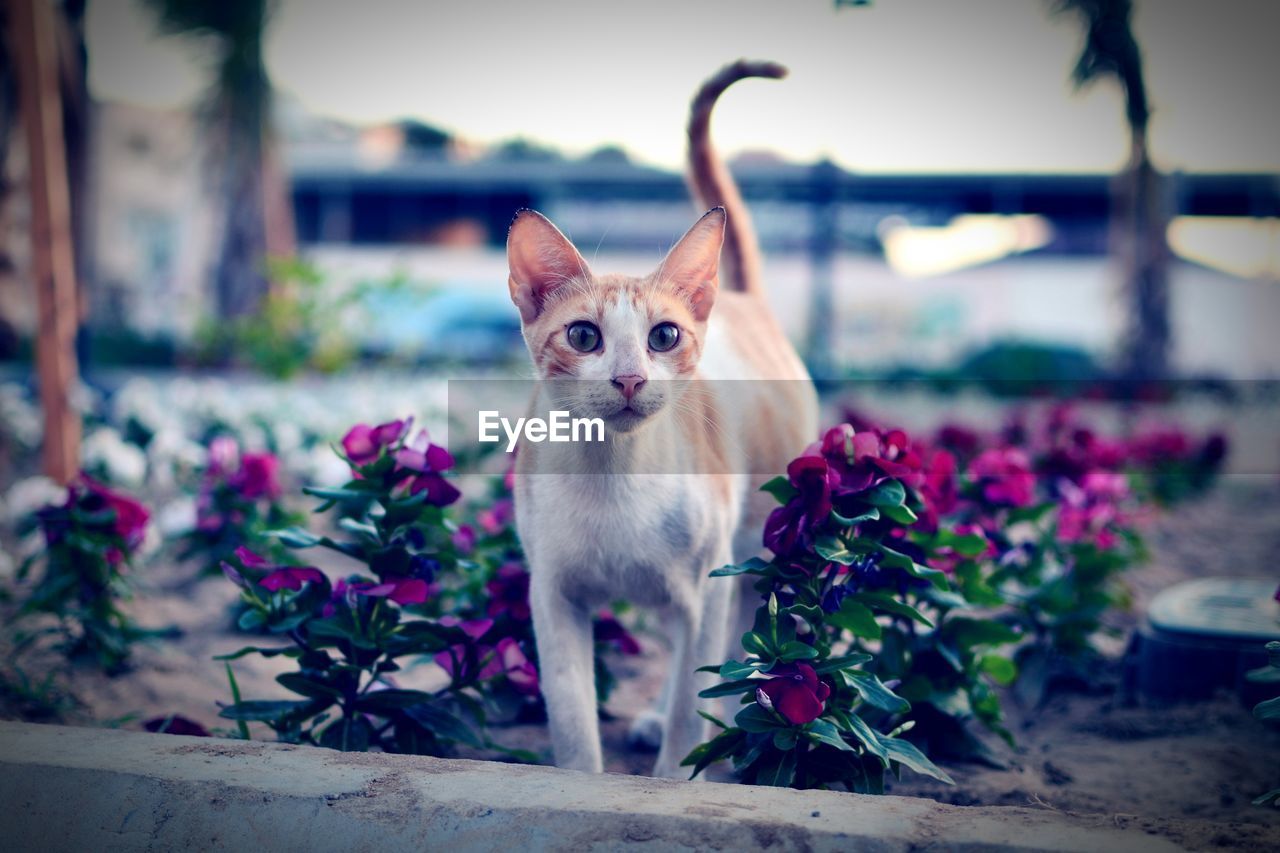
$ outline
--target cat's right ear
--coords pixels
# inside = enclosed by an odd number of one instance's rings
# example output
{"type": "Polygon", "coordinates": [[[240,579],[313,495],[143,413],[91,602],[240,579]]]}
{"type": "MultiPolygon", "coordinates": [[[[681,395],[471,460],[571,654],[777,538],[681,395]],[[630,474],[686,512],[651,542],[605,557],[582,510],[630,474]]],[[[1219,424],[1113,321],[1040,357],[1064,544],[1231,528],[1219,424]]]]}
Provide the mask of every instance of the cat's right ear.
{"type": "Polygon", "coordinates": [[[524,209],[518,212],[510,227],[507,240],[507,252],[509,264],[509,286],[511,297],[525,323],[532,322],[540,314],[550,295],[557,289],[573,282],[589,278],[590,273],[585,261],[572,244],[547,218],[533,210],[524,209]]]}

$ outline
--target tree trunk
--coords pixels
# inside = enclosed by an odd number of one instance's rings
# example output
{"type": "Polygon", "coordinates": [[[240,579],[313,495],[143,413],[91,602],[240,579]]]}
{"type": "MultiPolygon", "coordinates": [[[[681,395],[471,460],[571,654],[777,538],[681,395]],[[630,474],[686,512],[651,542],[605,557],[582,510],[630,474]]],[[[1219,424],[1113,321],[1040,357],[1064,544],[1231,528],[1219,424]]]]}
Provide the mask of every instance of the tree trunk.
{"type": "Polygon", "coordinates": [[[1171,334],[1169,315],[1169,251],[1167,241],[1169,214],[1166,179],[1153,167],[1148,155],[1144,130],[1135,129],[1132,136],[1130,160],[1125,170],[1116,180],[1113,191],[1113,252],[1119,261],[1126,315],[1120,365],[1123,376],[1130,380],[1159,380],[1168,377],[1171,334]]]}

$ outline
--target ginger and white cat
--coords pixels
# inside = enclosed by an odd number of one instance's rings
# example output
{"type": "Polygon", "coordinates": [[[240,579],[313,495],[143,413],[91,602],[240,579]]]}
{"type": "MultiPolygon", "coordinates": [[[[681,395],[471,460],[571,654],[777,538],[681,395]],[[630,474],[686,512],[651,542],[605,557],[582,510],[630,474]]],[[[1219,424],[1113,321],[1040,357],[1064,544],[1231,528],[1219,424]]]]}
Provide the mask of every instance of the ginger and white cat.
{"type": "Polygon", "coordinates": [[[530,594],[541,674],[557,765],[595,773],[603,770],[594,685],[592,613],[614,598],[657,610],[675,645],[660,707],[636,719],[632,736],[661,744],[654,775],[684,776],[678,764],[706,735],[696,693],[711,682],[695,668],[726,660],[731,635],[759,602],[734,580],[708,578],[710,570],[760,553],[761,528],[773,501],[747,471],[781,471],[816,433],[816,397],[804,367],[772,317],[760,281],[759,251],[742,201],[727,170],[709,145],[708,122],[715,99],[734,81],[751,76],[782,77],[786,70],[773,64],[737,62],[706,83],[695,100],[690,123],[690,184],[699,203],[711,208],[676,244],[653,274],[640,278],[593,272],[569,240],[538,212],[520,211],[511,227],[508,239],[511,296],[521,315],[524,337],[542,384],[534,409],[569,408],[575,416],[602,417],[607,425],[603,443],[521,444],[515,482],[516,520],[531,572],[530,594]],[[701,380],[774,380],[730,383],[701,380]]]}

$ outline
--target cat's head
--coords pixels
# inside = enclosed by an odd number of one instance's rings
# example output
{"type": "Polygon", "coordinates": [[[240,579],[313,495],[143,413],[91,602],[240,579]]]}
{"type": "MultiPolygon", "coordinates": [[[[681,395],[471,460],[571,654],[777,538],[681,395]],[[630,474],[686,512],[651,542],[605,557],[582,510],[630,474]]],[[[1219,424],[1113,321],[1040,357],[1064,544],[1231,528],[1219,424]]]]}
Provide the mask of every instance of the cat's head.
{"type": "Polygon", "coordinates": [[[539,379],[553,380],[557,402],[579,417],[602,417],[614,430],[625,431],[640,425],[670,402],[680,380],[692,378],[702,352],[708,318],[717,293],[719,258],[727,216],[722,208],[714,208],[697,221],[678,242],[652,274],[642,277],[594,274],[569,240],[546,218],[530,209],[519,212],[511,226],[507,242],[510,296],[520,312],[524,337],[539,379]]]}

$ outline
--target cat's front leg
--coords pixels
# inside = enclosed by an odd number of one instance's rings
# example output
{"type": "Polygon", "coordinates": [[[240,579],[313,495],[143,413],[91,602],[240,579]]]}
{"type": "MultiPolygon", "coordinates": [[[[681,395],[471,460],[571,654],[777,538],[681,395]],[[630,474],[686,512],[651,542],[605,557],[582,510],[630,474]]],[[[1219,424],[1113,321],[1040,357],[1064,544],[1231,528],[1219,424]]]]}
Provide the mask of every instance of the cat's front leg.
{"type": "MultiPolygon", "coordinates": [[[[696,694],[715,682],[713,675],[695,672],[700,666],[724,663],[734,600],[734,586],[729,580],[708,578],[709,568],[701,567],[697,600],[690,607],[682,609],[667,691],[667,713],[662,742],[652,775],[670,778],[689,778],[689,769],[680,767],[680,762],[707,737],[709,724],[698,714],[698,709],[710,711],[714,701],[700,699],[696,694]]],[[[717,567],[731,561],[727,546],[713,564],[717,567]]]]}
{"type": "Polygon", "coordinates": [[[546,706],[556,765],[563,768],[596,773],[603,772],[603,760],[598,726],[591,617],[588,610],[567,600],[556,582],[554,573],[531,567],[530,601],[539,660],[540,684],[546,706]]]}

